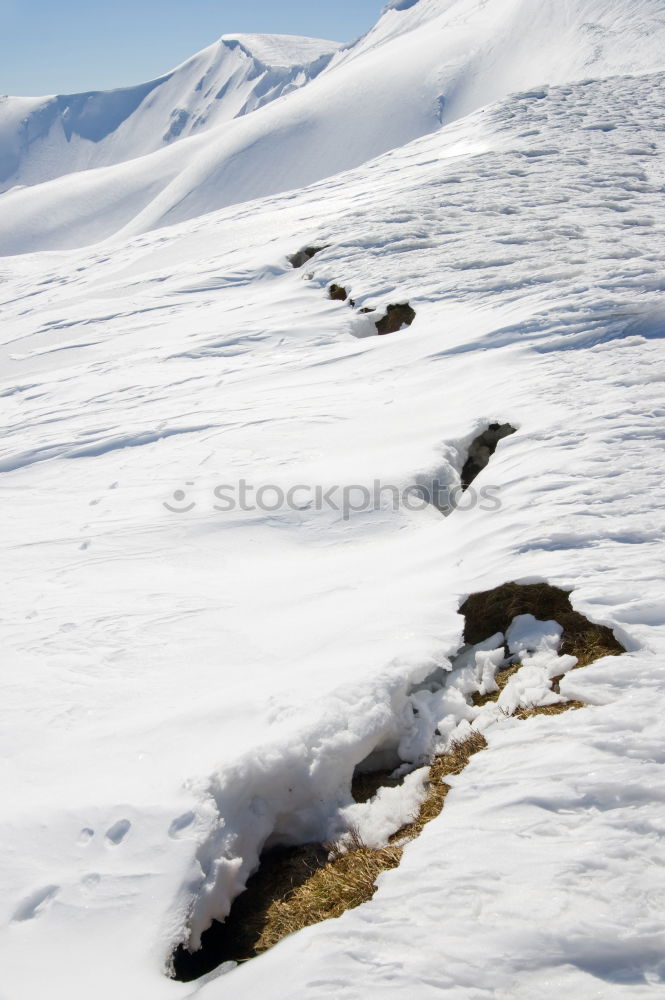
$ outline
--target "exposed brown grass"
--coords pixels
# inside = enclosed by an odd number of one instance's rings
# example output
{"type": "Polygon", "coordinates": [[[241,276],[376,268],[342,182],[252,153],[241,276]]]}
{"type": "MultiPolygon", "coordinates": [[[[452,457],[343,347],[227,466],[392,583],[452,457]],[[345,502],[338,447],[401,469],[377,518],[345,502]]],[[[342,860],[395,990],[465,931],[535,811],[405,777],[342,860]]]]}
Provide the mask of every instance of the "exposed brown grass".
{"type": "Polygon", "coordinates": [[[202,937],[202,948],[193,954],[184,946],[178,948],[173,957],[174,975],[177,980],[188,982],[199,978],[227,961],[243,962],[257,955],[257,945],[269,921],[269,912],[275,901],[287,898],[319,869],[328,863],[328,852],[321,844],[306,844],[301,846],[276,848],[263,853],[259,870],[249,878],[246,888],[235,900],[229,914],[223,923],[215,921],[202,937]]]}
{"type": "Polygon", "coordinates": [[[397,867],[401,860],[403,847],[394,845],[378,849],[368,848],[355,830],[350,832],[348,846],[334,848],[327,863],[313,872],[310,877],[282,898],[275,899],[267,909],[264,927],[255,947],[256,954],[266,951],[285,937],[305,927],[333,918],[370,900],[376,891],[376,880],[382,872],[397,867]]]}
{"type": "MultiPolygon", "coordinates": [[[[191,956],[183,947],[174,955],[175,977],[184,981],[195,979],[228,960],[245,961],[267,950],[287,936],[303,928],[333,918],[372,899],[378,875],[399,865],[405,844],[418,837],[426,825],[440,814],[451,786],[444,779],[461,773],[474,755],[487,747],[484,735],[474,730],[469,737],[432,761],[425,796],[417,817],[394,835],[388,845],[380,849],[368,848],[356,831],[349,832],[342,846],[306,845],[269,851],[262,857],[260,870],[249,879],[246,890],[237,898],[224,924],[216,923],[204,936],[204,950],[191,956]]],[[[580,667],[606,655],[618,655],[625,650],[607,627],[595,625],[572,609],[568,593],[545,584],[523,585],[509,583],[488,592],[472,595],[460,609],[466,617],[465,642],[477,644],[497,632],[505,632],[516,615],[531,614],[540,620],[555,620],[564,628],[561,653],[576,655],[580,667]]],[[[381,787],[401,783],[386,771],[357,775],[352,786],[355,801],[368,801],[381,787]]],[[[585,707],[581,701],[571,701],[516,710],[514,717],[525,720],[540,715],[553,716],[585,707]]],[[[474,705],[481,706],[498,699],[502,690],[521,666],[518,662],[496,673],[498,692],[473,696],[474,705]]],[[[552,690],[559,694],[560,677],[552,681],[552,690]]]]}
{"type": "Polygon", "coordinates": [[[523,720],[538,716],[555,716],[571,710],[578,710],[585,707],[585,703],[576,700],[572,700],[543,706],[536,706],[529,708],[521,708],[515,711],[514,717],[523,720]]]}
{"type": "MultiPolygon", "coordinates": [[[[405,844],[417,838],[428,823],[440,815],[451,787],[444,779],[462,773],[473,755],[487,748],[487,741],[479,731],[473,731],[466,739],[452,745],[448,752],[435,757],[431,765],[424,799],[414,820],[400,829],[383,848],[369,848],[355,830],[351,830],[341,845],[308,844],[290,848],[277,848],[262,855],[260,870],[249,879],[246,889],[237,899],[223,924],[217,922],[203,935],[202,950],[191,955],[183,946],[174,955],[174,976],[181,981],[193,981],[227,961],[246,961],[270,949],[284,938],[306,927],[336,917],[371,900],[376,891],[376,880],[381,873],[399,866],[405,844]]],[[[356,791],[371,797],[390,778],[385,772],[360,776],[356,791]]],[[[519,719],[541,714],[553,715],[574,707],[583,707],[577,701],[516,712],[519,719]]]]}
{"type": "Polygon", "coordinates": [[[425,798],[415,820],[398,831],[388,846],[379,849],[367,847],[357,831],[352,830],[342,846],[333,847],[327,863],[311,872],[310,876],[285,895],[274,899],[266,910],[264,927],[255,947],[257,954],[270,948],[284,937],[304,927],[335,917],[370,900],[376,891],[376,879],[382,872],[397,867],[401,860],[404,843],[417,838],[427,824],[441,813],[450,786],[444,781],[444,777],[461,773],[473,755],[488,746],[483,735],[474,731],[467,739],[453,746],[448,753],[436,757],[431,766],[425,798]]]}
{"type": "MultiPolygon", "coordinates": [[[[548,705],[519,708],[512,713],[513,717],[523,720],[540,715],[558,715],[569,710],[576,710],[586,707],[583,702],[576,700],[569,700],[548,705]]],[[[472,696],[473,706],[482,707],[490,703],[496,703],[511,677],[515,675],[522,667],[522,663],[517,663],[497,672],[496,676],[497,690],[484,695],[476,694],[472,696]]],[[[560,682],[565,675],[552,680],[552,689],[555,693],[560,694],[560,682]]]]}
{"type": "MultiPolygon", "coordinates": [[[[541,621],[554,620],[563,627],[561,653],[575,656],[578,661],[575,669],[588,665],[606,655],[619,655],[626,651],[609,628],[589,622],[584,616],[573,610],[568,592],[547,584],[523,585],[508,583],[489,591],[471,595],[459,610],[466,618],[464,638],[467,643],[474,644],[490,637],[497,632],[505,632],[516,616],[529,613],[541,621]]],[[[573,700],[549,705],[518,709],[513,715],[522,720],[541,715],[553,716],[585,707],[584,702],[573,700]]],[[[489,694],[473,696],[473,704],[479,707],[498,700],[499,696],[512,676],[520,669],[521,664],[517,663],[497,672],[496,679],[498,690],[489,694]]],[[[552,691],[559,693],[563,675],[552,680],[552,691]]]]}
{"type": "Polygon", "coordinates": [[[577,656],[579,667],[585,666],[606,655],[619,655],[626,651],[609,628],[589,622],[584,616],[572,609],[569,592],[547,584],[522,585],[514,583],[507,583],[492,590],[471,595],[461,607],[459,612],[466,617],[464,637],[466,642],[472,645],[480,642],[499,632],[505,633],[514,618],[519,615],[530,614],[541,621],[555,620],[563,627],[561,653],[577,656]]]}
{"type": "MultiPolygon", "coordinates": [[[[461,773],[473,755],[486,747],[485,737],[475,731],[464,741],[454,745],[448,753],[436,757],[431,766],[425,798],[414,821],[401,829],[384,848],[368,848],[356,830],[351,830],[340,844],[324,846],[315,844],[271,850],[262,856],[260,870],[250,878],[244,892],[235,900],[231,912],[223,924],[216,922],[203,936],[203,949],[191,955],[185,948],[179,948],[174,957],[175,977],[184,982],[199,978],[225,961],[245,961],[268,950],[285,937],[305,927],[336,917],[371,900],[376,890],[376,880],[380,874],[399,865],[405,843],[416,838],[427,823],[440,814],[450,787],[444,780],[446,776],[461,773]]],[[[387,772],[360,776],[355,790],[373,794],[391,779],[387,772]]]]}
{"type": "MultiPolygon", "coordinates": [[[[371,900],[376,890],[376,879],[383,872],[399,866],[405,843],[417,838],[428,823],[440,815],[451,787],[444,779],[461,773],[474,755],[487,747],[487,741],[480,732],[473,731],[466,740],[454,744],[448,752],[437,756],[431,764],[425,796],[417,817],[398,831],[386,847],[377,849],[366,846],[357,831],[351,831],[344,845],[333,847],[326,862],[313,864],[311,855],[305,853],[290,859],[290,881],[281,873],[269,890],[270,899],[261,911],[261,929],[252,948],[253,954],[259,954],[269,949],[285,937],[305,927],[330,919],[371,900]]],[[[584,707],[578,701],[518,711],[515,716],[525,719],[540,714],[555,715],[572,708],[584,707]]],[[[377,775],[366,775],[368,785],[378,791],[377,775]]]]}
{"type": "Polygon", "coordinates": [[[391,840],[409,841],[418,837],[426,825],[440,814],[451,786],[444,781],[446,777],[460,774],[470,761],[471,757],[487,747],[487,741],[481,733],[474,730],[467,739],[453,744],[448,752],[435,757],[430,768],[425,798],[415,820],[398,831],[391,840]]]}
{"type": "Polygon", "coordinates": [[[477,707],[481,707],[492,702],[497,702],[501,694],[511,677],[515,675],[521,668],[522,664],[518,663],[497,671],[495,678],[497,686],[497,690],[483,695],[477,693],[472,696],[473,705],[477,707]]]}

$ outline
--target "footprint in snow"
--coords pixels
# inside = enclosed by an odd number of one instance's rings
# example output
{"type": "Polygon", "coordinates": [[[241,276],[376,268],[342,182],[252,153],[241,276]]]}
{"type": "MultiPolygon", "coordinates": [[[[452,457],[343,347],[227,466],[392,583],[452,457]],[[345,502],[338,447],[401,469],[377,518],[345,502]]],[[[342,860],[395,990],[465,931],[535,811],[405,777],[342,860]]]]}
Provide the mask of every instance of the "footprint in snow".
{"type": "Polygon", "coordinates": [[[59,893],[60,887],[56,885],[50,885],[38,890],[34,892],[23,901],[16,910],[13,917],[14,922],[24,922],[33,919],[41,914],[46,909],[59,893]]]}
{"type": "Polygon", "coordinates": [[[94,838],[95,832],[92,828],[83,828],[80,832],[78,840],[79,845],[86,846],[94,838]]]}
{"type": "Polygon", "coordinates": [[[191,827],[195,820],[195,814],[190,811],[173,820],[169,829],[169,836],[174,839],[179,839],[186,830],[191,827]]]}
{"type": "Polygon", "coordinates": [[[125,839],[131,828],[131,823],[128,819],[123,819],[112,825],[106,832],[105,836],[107,841],[114,846],[118,846],[125,839]]]}

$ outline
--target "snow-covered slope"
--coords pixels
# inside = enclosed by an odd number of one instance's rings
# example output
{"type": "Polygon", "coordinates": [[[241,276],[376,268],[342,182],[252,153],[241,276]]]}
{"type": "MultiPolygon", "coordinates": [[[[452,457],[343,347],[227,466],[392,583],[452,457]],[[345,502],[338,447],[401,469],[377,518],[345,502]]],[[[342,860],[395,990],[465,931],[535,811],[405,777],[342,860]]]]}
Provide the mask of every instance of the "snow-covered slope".
{"type": "Polygon", "coordinates": [[[333,180],[91,251],[17,257],[0,261],[3,435],[0,444],[3,664],[0,987],[5,1000],[118,1000],[257,1000],[430,999],[487,1000],[636,1000],[663,994],[663,700],[665,641],[662,492],[665,230],[665,77],[655,73],[540,89],[516,95],[333,180]],[[407,850],[402,867],[384,876],[373,903],[290,938],[267,955],[203,984],[175,984],[164,974],[173,945],[226,911],[267,839],[326,839],[352,818],[369,839],[411,809],[417,785],[361,808],[350,801],[352,768],[377,747],[397,744],[404,759],[415,760],[474,710],[461,698],[444,719],[415,717],[409,692],[438,665],[447,669],[461,642],[463,596],[511,580],[542,580],[571,589],[574,607],[614,629],[629,651],[566,676],[560,691],[589,704],[583,711],[522,722],[499,715],[486,732],[490,744],[455,781],[444,811],[407,850]],[[307,501],[267,510],[225,510],[218,489],[225,485],[407,486],[430,475],[458,483],[463,455],[480,428],[495,420],[510,421],[519,432],[503,442],[479,484],[499,488],[500,510],[374,509],[351,515],[307,501]],[[357,311],[407,299],[418,313],[410,330],[371,338],[372,318],[357,311]],[[300,271],[289,268],[285,254],[311,243],[330,246],[300,271]],[[350,289],[356,310],[325,295],[332,280],[350,289]]]}
{"type": "Polygon", "coordinates": [[[33,185],[71,172],[114,164],[152,152],[185,137],[195,135],[250,112],[307,83],[325,68],[339,44],[323,40],[271,35],[227,35],[162,78],[138,86],[107,92],[96,92],[46,98],[0,98],[0,193],[17,185],[33,185]]]}
{"type": "MultiPolygon", "coordinates": [[[[388,1000],[635,1000],[660,998],[665,990],[663,672],[665,657],[662,460],[665,431],[665,72],[661,71],[663,5],[655,0],[418,0],[398,0],[364,39],[337,54],[316,79],[260,109],[149,154],[1,196],[0,231],[5,249],[72,245],[116,233],[95,248],[0,257],[0,497],[1,636],[0,991],[1,1000],[388,1000]],[[379,844],[413,814],[423,787],[422,769],[363,805],[351,797],[353,768],[377,750],[417,767],[474,721],[490,744],[452,783],[444,810],[406,850],[401,867],[383,875],[372,903],[291,937],[262,957],[189,985],[168,979],[169,960],[179,941],[195,945],[212,917],[224,918],[267,842],[326,842],[353,823],[368,843],[379,844]],[[462,643],[464,597],[510,581],[544,581],[570,591],[573,608],[614,630],[628,652],[561,675],[560,696],[586,703],[579,711],[522,720],[471,702],[451,672],[462,643]],[[458,486],[470,444],[494,420],[514,426],[476,483],[499,503],[474,503],[445,517],[429,505],[391,501],[416,482],[458,486]],[[408,300],[417,314],[411,328],[380,338],[373,323],[389,304],[408,300]],[[202,215],[214,205],[282,187],[292,190],[202,215]],[[286,256],[306,246],[326,247],[299,270],[286,256]],[[332,282],[345,286],[356,305],[329,299],[332,282]]],[[[279,63],[264,37],[249,47],[266,66],[279,63]]],[[[247,100],[237,77],[227,100],[247,100]]]]}
{"type": "MultiPolygon", "coordinates": [[[[355,44],[340,51],[315,79],[287,96],[238,119],[138,159],[5,194],[0,200],[0,254],[77,247],[120,233],[132,234],[183,221],[228,205],[298,187],[355,166],[432,131],[482,105],[516,90],[590,77],[665,68],[665,11],[660,0],[545,0],[421,0],[389,6],[373,30],[355,44]]],[[[167,128],[164,109],[158,130],[160,142],[167,128]]]]}

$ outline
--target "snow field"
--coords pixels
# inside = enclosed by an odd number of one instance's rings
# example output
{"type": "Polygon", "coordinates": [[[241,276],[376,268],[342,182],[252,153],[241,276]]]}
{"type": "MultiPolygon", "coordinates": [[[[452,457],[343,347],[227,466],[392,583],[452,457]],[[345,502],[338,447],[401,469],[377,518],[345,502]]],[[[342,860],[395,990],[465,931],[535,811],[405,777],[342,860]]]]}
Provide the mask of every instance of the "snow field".
{"type": "MultiPolygon", "coordinates": [[[[553,998],[566,988],[579,998],[657,996],[663,981],[661,669],[664,627],[660,450],[663,436],[662,75],[655,74],[546,88],[509,99],[326,183],[92,250],[3,259],[2,492],[11,502],[1,528],[8,578],[2,618],[12,675],[4,696],[5,852],[2,892],[3,991],[9,1000],[31,1000],[43,990],[45,965],[54,997],[286,997],[553,998]],[[571,590],[574,608],[614,629],[629,653],[565,675],[560,694],[592,706],[554,719],[497,719],[485,732],[490,745],[455,782],[444,812],[406,851],[401,868],[384,876],[372,904],[302,933],[234,972],[189,987],[169,981],[163,973],[174,944],[229,906],[269,837],[323,839],[350,815],[379,843],[392,816],[407,815],[417,800],[417,778],[364,809],[350,802],[349,775],[370,752],[397,741],[400,754],[425,752],[425,733],[409,717],[414,685],[451,664],[461,645],[463,597],[508,581],[543,581],[571,590]],[[459,476],[470,443],[491,421],[510,421],[519,432],[502,442],[478,482],[500,486],[499,511],[369,511],[347,521],[335,510],[214,511],[214,488],[223,481],[411,484],[428,475],[459,476]],[[333,280],[349,288],[358,309],[408,298],[418,313],[412,328],[389,337],[355,337],[364,317],[325,295],[333,280]],[[285,255],[317,240],[332,245],[298,272],[288,267],[285,255]],[[179,488],[197,505],[184,515],[163,508],[179,488]]],[[[466,669],[490,682],[497,647],[479,651],[433,699],[432,719],[465,720],[466,669]]],[[[547,631],[526,675],[501,697],[531,698],[560,667],[547,631]]]]}

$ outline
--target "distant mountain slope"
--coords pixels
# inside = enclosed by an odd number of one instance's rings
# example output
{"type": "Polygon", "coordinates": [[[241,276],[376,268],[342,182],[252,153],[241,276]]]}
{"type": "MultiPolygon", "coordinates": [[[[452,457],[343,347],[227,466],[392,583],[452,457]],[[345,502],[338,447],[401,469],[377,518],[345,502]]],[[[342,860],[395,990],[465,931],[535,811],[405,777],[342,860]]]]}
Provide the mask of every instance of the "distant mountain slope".
{"type": "MultiPolygon", "coordinates": [[[[511,92],[587,78],[653,71],[665,67],[665,7],[662,0],[442,0],[400,0],[386,8],[376,26],[355,44],[339,49],[322,72],[281,99],[197,135],[189,118],[183,120],[181,133],[190,137],[142,158],[6,194],[0,203],[0,253],[12,254],[41,249],[67,249],[98,241],[117,234],[131,235],[192,218],[229,205],[296,188],[356,166],[427,133],[511,92]]],[[[229,108],[248,108],[248,101],[261,99],[246,77],[232,82],[227,85],[229,108]]],[[[156,97],[153,91],[130,121],[140,131],[156,97]]],[[[160,115],[160,136],[166,123],[180,127],[167,101],[160,115]]],[[[110,142],[117,142],[117,160],[128,159],[123,137],[118,130],[110,142]]],[[[199,68],[190,80],[201,79],[199,68]]]]}
{"type": "Polygon", "coordinates": [[[43,98],[3,98],[0,102],[0,192],[18,184],[29,185],[49,180],[66,173],[118,163],[154,151],[184,137],[197,134],[252,111],[301,86],[320,73],[339,46],[335,42],[275,35],[227,35],[166,75],[142,85],[109,91],[43,98]]]}

